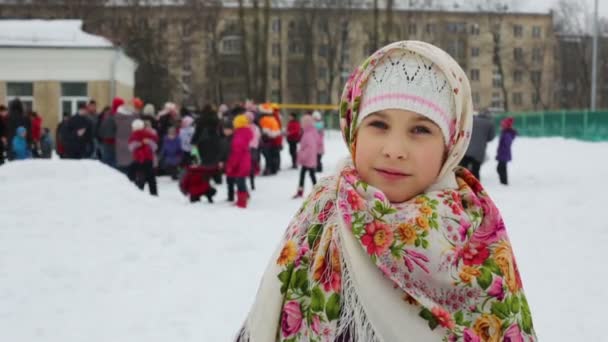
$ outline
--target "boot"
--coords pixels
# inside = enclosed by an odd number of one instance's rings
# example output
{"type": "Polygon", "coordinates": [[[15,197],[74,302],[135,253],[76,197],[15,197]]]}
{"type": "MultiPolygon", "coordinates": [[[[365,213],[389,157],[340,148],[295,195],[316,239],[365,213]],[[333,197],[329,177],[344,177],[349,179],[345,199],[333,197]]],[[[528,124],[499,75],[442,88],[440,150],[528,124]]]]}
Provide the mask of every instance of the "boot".
{"type": "Polygon", "coordinates": [[[303,188],[298,188],[297,193],[291,198],[295,199],[303,197],[303,188]]]}
{"type": "Polygon", "coordinates": [[[215,188],[211,187],[207,192],[205,195],[209,203],[214,203],[213,201],[213,197],[216,193],[217,192],[215,188]]]}
{"type": "Polygon", "coordinates": [[[238,192],[237,193],[237,199],[236,206],[240,208],[246,208],[247,206],[248,196],[249,198],[248,192],[244,191],[240,191],[238,192]]]}

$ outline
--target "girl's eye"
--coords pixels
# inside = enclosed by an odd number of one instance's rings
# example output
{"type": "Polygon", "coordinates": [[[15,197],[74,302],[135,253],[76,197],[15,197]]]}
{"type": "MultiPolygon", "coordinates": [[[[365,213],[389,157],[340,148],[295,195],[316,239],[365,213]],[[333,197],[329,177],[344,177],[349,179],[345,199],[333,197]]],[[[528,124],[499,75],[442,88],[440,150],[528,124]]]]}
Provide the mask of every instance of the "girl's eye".
{"type": "Polygon", "coordinates": [[[388,126],[385,122],[376,120],[369,123],[370,126],[380,129],[387,129],[388,127],[388,126]]]}
{"type": "Polygon", "coordinates": [[[412,130],[413,133],[416,134],[430,134],[431,132],[431,130],[424,126],[415,126],[412,130]]]}

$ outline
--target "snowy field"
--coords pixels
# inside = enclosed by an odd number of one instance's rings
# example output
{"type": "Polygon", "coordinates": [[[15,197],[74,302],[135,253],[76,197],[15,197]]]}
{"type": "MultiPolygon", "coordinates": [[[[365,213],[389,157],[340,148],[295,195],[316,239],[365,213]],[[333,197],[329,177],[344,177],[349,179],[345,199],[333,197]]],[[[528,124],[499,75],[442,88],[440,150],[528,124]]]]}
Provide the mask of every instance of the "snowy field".
{"type": "MultiPolygon", "coordinates": [[[[166,178],[159,179],[159,199],[140,192],[120,174],[95,161],[21,161],[0,167],[0,341],[105,341],[229,341],[239,327],[251,304],[262,272],[285,227],[302,201],[290,199],[296,189],[297,171],[288,169],[271,178],[260,178],[248,209],[240,210],[225,202],[225,189],[221,187],[215,204],[200,203],[192,205],[180,193],[175,183],[166,178]]],[[[537,331],[541,341],[605,341],[605,306],[608,302],[608,247],[608,220],[599,215],[607,210],[608,143],[586,143],[561,139],[520,139],[514,143],[514,162],[509,167],[511,186],[501,187],[492,159],[482,167],[482,181],[504,215],[519,263],[537,331]]],[[[333,170],[336,161],[347,153],[336,131],[327,140],[326,170],[333,170]]],[[[492,158],[496,147],[495,142],[488,149],[492,158]]],[[[287,167],[287,153],[284,149],[283,167],[287,167]]]]}

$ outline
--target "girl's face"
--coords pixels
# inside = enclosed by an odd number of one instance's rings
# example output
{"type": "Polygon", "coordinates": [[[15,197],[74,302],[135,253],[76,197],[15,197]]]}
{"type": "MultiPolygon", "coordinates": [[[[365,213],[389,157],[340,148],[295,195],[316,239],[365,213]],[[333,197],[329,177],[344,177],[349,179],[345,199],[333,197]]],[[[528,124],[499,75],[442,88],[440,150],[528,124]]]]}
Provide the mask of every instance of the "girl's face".
{"type": "Polygon", "coordinates": [[[357,130],[355,164],[357,170],[363,181],[381,190],[392,203],[400,203],[406,201],[423,192],[435,182],[444,162],[446,150],[441,129],[429,119],[414,112],[398,109],[387,109],[369,115],[360,124],[357,130]]]}

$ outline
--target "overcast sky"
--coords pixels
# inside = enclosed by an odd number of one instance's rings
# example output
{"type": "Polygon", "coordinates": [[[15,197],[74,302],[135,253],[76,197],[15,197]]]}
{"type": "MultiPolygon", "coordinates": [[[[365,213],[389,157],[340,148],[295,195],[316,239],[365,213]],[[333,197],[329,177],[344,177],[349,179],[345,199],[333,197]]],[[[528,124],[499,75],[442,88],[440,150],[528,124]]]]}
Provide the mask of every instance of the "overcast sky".
{"type": "MultiPolygon", "coordinates": [[[[559,0],[528,0],[526,1],[521,1],[521,6],[528,10],[546,11],[556,6],[559,0]]],[[[598,11],[601,17],[602,16],[608,17],[608,2],[604,0],[598,0],[598,11]]],[[[580,2],[585,4],[590,13],[593,13],[594,7],[594,0],[570,0],[573,1],[580,2]]]]}

